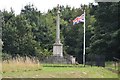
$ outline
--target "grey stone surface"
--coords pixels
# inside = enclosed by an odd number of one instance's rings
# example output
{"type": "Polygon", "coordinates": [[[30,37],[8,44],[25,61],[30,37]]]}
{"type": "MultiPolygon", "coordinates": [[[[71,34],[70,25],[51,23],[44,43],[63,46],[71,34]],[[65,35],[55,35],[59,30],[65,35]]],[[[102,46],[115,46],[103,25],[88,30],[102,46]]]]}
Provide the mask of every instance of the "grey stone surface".
{"type": "Polygon", "coordinates": [[[63,57],[56,55],[58,56],[52,56],[54,55],[47,57],[46,57],[43,62],[43,63],[56,64],[75,64],[76,60],[75,62],[75,57],[71,56],[73,57],[69,56],[63,56],[63,57]]]}
{"type": "Polygon", "coordinates": [[[59,56],[50,56],[46,58],[45,63],[60,64],[67,64],[67,60],[63,57],[59,56]]]}
{"type": "Polygon", "coordinates": [[[59,43],[60,44],[56,44],[56,42],[53,46],[53,56],[59,56],[63,57],[63,45],[59,43]]]}
{"type": "Polygon", "coordinates": [[[75,60],[76,58],[72,56],[70,56],[70,60],[72,64],[75,64],[77,62],[75,60]]]}
{"type": "Polygon", "coordinates": [[[56,40],[54,44],[53,45],[53,56],[59,56],[63,57],[63,46],[61,42],[60,41],[60,16],[59,18],[60,13],[59,8],[59,4],[57,7],[58,11],[57,9],[57,19],[56,32],[56,40]]]}
{"type": "Polygon", "coordinates": [[[51,63],[64,64],[75,64],[75,58],[72,56],[63,56],[63,45],[60,41],[60,16],[59,18],[60,13],[59,8],[59,4],[57,7],[57,19],[56,32],[56,40],[54,44],[53,45],[53,55],[46,58],[44,62],[47,63],[51,63]]]}

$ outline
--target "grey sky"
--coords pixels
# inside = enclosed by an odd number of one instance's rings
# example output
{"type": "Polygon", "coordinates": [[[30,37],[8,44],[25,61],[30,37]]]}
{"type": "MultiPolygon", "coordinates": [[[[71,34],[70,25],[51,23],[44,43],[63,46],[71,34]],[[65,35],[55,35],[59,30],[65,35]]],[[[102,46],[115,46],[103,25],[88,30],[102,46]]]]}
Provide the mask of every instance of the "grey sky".
{"type": "Polygon", "coordinates": [[[56,4],[64,5],[64,6],[68,5],[72,7],[79,8],[80,6],[80,4],[88,4],[94,2],[94,0],[0,0],[0,10],[6,9],[6,10],[10,11],[11,6],[17,15],[18,14],[19,14],[21,9],[25,6],[25,5],[31,3],[29,4],[34,4],[35,7],[42,12],[46,12],[48,9],[52,9],[54,7],[58,5],[56,4]]]}

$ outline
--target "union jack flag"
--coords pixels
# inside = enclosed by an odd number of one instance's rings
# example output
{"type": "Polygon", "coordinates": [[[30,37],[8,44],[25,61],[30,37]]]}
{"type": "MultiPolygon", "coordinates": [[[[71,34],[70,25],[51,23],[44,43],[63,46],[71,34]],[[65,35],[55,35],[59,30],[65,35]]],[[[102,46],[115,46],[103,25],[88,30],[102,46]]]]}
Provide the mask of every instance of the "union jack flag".
{"type": "Polygon", "coordinates": [[[73,21],[73,25],[77,24],[81,22],[84,22],[84,14],[83,14],[80,16],[76,17],[73,21]]]}

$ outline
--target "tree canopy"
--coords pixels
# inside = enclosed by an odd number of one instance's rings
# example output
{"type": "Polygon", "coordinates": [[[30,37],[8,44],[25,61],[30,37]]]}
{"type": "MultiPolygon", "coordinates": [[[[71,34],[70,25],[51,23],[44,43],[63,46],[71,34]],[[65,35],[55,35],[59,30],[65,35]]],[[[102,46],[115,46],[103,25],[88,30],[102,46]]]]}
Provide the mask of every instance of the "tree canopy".
{"type": "MultiPolygon", "coordinates": [[[[120,11],[119,13],[120,7],[120,3],[112,3],[108,2],[110,3],[99,3],[96,6],[92,4],[87,5],[83,5],[82,4],[80,8],[72,8],[69,6],[62,6],[61,4],[60,8],[61,12],[60,17],[61,41],[62,42],[64,46],[63,45],[64,54],[68,54],[77,57],[78,62],[82,60],[83,59],[79,56],[82,56],[83,52],[83,23],[81,23],[74,25],[72,24],[72,20],[79,16],[83,13],[83,9],[85,9],[86,13],[86,54],[102,54],[106,56],[108,56],[107,60],[111,60],[113,57],[117,57],[120,56],[120,29],[119,22],[120,16],[119,18],[120,11]]],[[[12,10],[9,12],[5,10],[1,11],[4,19],[2,27],[2,39],[4,43],[3,44],[3,55],[8,54],[14,57],[14,56],[18,55],[23,56],[48,56],[52,54],[52,49],[54,41],[55,43],[56,31],[56,7],[50,10],[49,9],[47,13],[42,13],[33,5],[28,4],[30,5],[25,5],[23,9],[21,9],[21,13],[17,15],[15,15],[14,10],[10,9],[12,10]]]]}

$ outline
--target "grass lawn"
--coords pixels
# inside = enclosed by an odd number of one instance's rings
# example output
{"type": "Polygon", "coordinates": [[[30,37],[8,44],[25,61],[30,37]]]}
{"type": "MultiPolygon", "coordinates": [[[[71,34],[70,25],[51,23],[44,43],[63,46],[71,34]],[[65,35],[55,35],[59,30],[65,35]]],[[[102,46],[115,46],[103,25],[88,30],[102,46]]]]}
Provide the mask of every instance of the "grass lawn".
{"type": "Polygon", "coordinates": [[[117,78],[118,76],[117,74],[110,71],[102,67],[94,67],[96,66],[91,67],[89,66],[83,67],[80,65],[81,66],[68,65],[68,68],[67,65],[59,65],[60,67],[57,66],[57,65],[53,66],[55,65],[50,66],[52,65],[43,64],[43,65],[40,65],[40,69],[37,65],[37,68],[39,69],[24,70],[10,71],[2,73],[2,76],[5,78],[10,78],[8,77],[12,78],[10,77],[15,78],[117,78]],[[41,67],[42,66],[42,69],[41,67]]]}

